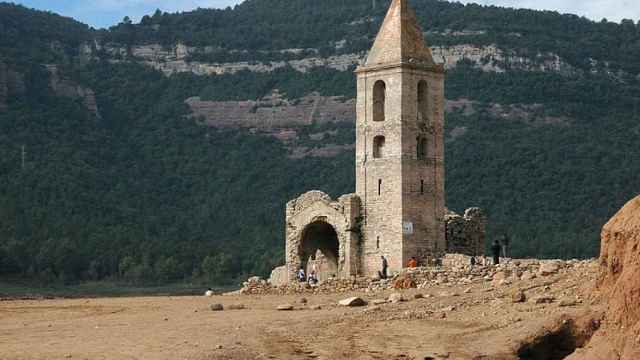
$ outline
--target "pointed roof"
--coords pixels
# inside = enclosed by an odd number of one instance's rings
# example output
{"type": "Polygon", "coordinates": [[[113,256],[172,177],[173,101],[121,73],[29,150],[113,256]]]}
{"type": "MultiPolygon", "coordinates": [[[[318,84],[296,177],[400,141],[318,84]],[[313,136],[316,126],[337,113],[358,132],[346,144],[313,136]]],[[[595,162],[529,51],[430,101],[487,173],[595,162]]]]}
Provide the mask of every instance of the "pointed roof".
{"type": "Polygon", "coordinates": [[[408,4],[408,0],[393,0],[372,48],[369,53],[365,66],[372,66],[384,64],[393,64],[409,62],[416,62],[430,65],[434,65],[433,57],[430,50],[425,43],[422,31],[419,25],[415,14],[408,4]]]}

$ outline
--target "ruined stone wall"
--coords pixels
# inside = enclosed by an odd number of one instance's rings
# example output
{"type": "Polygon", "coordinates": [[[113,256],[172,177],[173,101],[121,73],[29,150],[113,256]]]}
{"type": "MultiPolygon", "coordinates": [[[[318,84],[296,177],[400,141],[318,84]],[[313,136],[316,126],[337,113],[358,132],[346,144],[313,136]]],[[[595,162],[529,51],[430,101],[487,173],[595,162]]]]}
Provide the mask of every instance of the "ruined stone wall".
{"type": "Polygon", "coordinates": [[[485,252],[486,230],[487,218],[483,211],[478,208],[468,208],[463,216],[451,212],[445,216],[446,240],[447,253],[454,254],[462,254],[470,256],[482,256],[485,252]]]}
{"type": "Polygon", "coordinates": [[[332,200],[328,195],[320,191],[310,191],[287,203],[286,212],[286,249],[285,253],[287,270],[289,281],[295,281],[297,271],[306,260],[301,257],[305,239],[305,231],[309,225],[318,222],[331,226],[335,231],[339,244],[337,258],[337,276],[343,278],[355,275],[357,271],[357,250],[360,232],[359,224],[360,216],[360,198],[354,194],[343,195],[336,201],[332,200]]]}

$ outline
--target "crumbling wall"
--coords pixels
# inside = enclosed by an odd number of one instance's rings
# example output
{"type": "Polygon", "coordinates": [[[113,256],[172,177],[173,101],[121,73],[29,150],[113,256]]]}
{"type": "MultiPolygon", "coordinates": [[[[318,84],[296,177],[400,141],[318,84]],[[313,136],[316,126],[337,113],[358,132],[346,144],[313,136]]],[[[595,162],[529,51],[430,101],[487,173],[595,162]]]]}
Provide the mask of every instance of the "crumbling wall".
{"type": "Polygon", "coordinates": [[[332,200],[330,196],[320,191],[310,191],[287,203],[286,212],[286,249],[285,253],[288,279],[295,282],[297,270],[307,262],[301,257],[305,239],[305,231],[309,225],[316,223],[326,224],[334,229],[338,239],[337,270],[337,276],[343,278],[357,274],[357,251],[359,232],[357,227],[360,216],[360,198],[354,194],[343,195],[336,201],[332,200]]]}
{"type": "Polygon", "coordinates": [[[470,256],[479,256],[484,255],[484,251],[485,245],[487,217],[480,208],[474,207],[466,210],[463,216],[450,211],[445,217],[446,238],[447,248],[447,253],[463,254],[470,256]]]}

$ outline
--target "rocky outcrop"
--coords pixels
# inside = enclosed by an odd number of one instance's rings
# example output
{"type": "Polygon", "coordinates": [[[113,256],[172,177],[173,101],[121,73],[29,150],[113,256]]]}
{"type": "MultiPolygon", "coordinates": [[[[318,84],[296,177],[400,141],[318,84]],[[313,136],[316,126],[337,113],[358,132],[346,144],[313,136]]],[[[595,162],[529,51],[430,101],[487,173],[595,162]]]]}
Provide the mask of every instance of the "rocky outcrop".
{"type": "Polygon", "coordinates": [[[598,359],[617,360],[631,360],[640,359],[640,204],[640,195],[628,203],[605,225],[602,232],[601,253],[600,257],[601,275],[597,290],[606,306],[605,326],[595,334],[588,346],[572,355],[571,360],[594,360],[598,359]]]}
{"type": "Polygon", "coordinates": [[[94,91],[91,89],[83,87],[70,79],[63,76],[56,65],[47,65],[46,67],[50,75],[50,85],[53,91],[59,96],[74,98],[81,98],[88,111],[99,119],[100,115],[94,91]]]}
{"type": "MultiPolygon", "coordinates": [[[[169,48],[158,44],[140,45],[127,48],[111,44],[101,47],[95,44],[89,46],[85,44],[81,48],[81,54],[86,58],[92,58],[92,48],[101,49],[113,59],[117,61],[130,57],[162,72],[167,76],[177,73],[190,72],[197,75],[232,74],[241,71],[248,71],[260,73],[267,73],[286,67],[290,67],[300,72],[304,73],[315,67],[323,67],[340,71],[348,71],[363,63],[366,57],[366,53],[339,54],[327,57],[312,56],[299,59],[275,61],[245,61],[229,63],[222,63],[191,61],[193,54],[206,54],[222,50],[211,46],[201,47],[191,47],[179,43],[169,48]]],[[[455,68],[460,61],[469,61],[485,72],[504,72],[507,68],[528,71],[545,71],[556,72],[567,75],[574,74],[576,70],[554,53],[539,53],[532,57],[522,56],[513,51],[506,51],[494,45],[480,46],[468,44],[450,46],[440,46],[430,47],[436,62],[443,63],[447,69],[455,68]]],[[[304,52],[312,54],[318,53],[318,49],[284,49],[264,53],[292,54],[298,55],[304,52]]],[[[243,52],[240,50],[229,50],[229,52],[243,52]]]]}
{"type": "Polygon", "coordinates": [[[264,129],[279,128],[320,123],[343,121],[353,121],[355,117],[355,100],[351,99],[347,100],[341,97],[324,97],[315,93],[296,100],[289,100],[283,97],[279,92],[275,91],[272,95],[256,101],[204,101],[197,97],[187,99],[186,102],[191,108],[195,117],[203,117],[208,125],[216,127],[238,127],[264,129]]]}

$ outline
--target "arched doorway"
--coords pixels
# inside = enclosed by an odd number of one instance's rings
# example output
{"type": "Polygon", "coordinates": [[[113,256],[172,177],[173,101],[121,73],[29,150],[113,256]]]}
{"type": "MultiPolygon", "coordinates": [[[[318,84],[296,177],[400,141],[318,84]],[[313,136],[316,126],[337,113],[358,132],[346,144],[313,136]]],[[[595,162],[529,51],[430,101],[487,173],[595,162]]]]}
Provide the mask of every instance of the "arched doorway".
{"type": "Polygon", "coordinates": [[[306,269],[308,275],[311,270],[315,268],[319,280],[322,281],[332,277],[339,277],[339,248],[340,246],[337,233],[334,227],[325,221],[315,221],[307,225],[302,233],[302,237],[299,252],[302,266],[306,269]]]}

